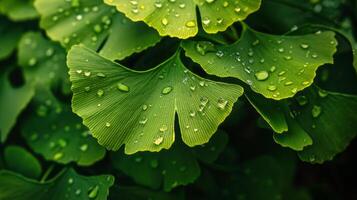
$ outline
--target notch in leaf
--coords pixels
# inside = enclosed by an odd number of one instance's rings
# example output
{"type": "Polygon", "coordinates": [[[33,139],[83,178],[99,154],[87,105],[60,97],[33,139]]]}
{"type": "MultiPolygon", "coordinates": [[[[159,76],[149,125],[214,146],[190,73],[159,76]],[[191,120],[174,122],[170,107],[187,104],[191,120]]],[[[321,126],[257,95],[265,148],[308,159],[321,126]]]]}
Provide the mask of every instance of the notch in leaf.
{"type": "Polygon", "coordinates": [[[140,151],[157,151],[170,148],[175,139],[174,126],[175,116],[177,113],[182,139],[189,146],[199,145],[207,142],[216,131],[218,126],[230,113],[233,105],[242,94],[244,89],[240,86],[207,80],[192,73],[184,66],[179,57],[179,52],[160,65],[148,71],[134,71],[106,59],[89,49],[82,46],[74,46],[68,53],[68,65],[70,69],[70,79],[72,83],[73,98],[72,103],[73,111],[83,118],[83,122],[98,140],[99,143],[112,150],[117,150],[125,143],[125,153],[130,154],[140,151]]]}

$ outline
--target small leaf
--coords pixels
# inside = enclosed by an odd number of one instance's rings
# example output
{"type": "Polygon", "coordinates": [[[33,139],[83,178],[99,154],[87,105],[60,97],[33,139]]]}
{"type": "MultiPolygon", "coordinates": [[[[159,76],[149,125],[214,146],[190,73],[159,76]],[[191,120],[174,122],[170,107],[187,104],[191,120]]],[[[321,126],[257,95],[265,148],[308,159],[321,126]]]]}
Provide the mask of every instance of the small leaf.
{"type": "Polygon", "coordinates": [[[169,150],[162,151],[158,153],[144,152],[137,153],[133,155],[127,155],[117,152],[112,154],[112,160],[114,168],[119,169],[132,178],[138,183],[158,190],[162,184],[165,191],[170,191],[174,188],[182,185],[186,185],[195,181],[200,174],[201,170],[197,160],[203,160],[207,162],[213,162],[224,148],[228,139],[227,135],[223,131],[219,133],[215,134],[212,138],[210,142],[202,147],[189,148],[180,141],[176,142],[169,150]]]}
{"type": "Polygon", "coordinates": [[[109,175],[93,176],[83,176],[79,175],[72,169],[66,169],[54,178],[45,182],[39,182],[32,179],[29,179],[15,173],[7,171],[0,171],[0,199],[24,200],[25,199],[52,200],[75,199],[84,200],[91,199],[95,199],[99,200],[106,199],[109,193],[109,188],[114,184],[114,177],[109,175]]]}
{"type": "Polygon", "coordinates": [[[297,92],[302,90],[312,84],[317,68],[322,65],[328,63],[333,63],[333,55],[336,50],[337,41],[335,40],[333,32],[320,32],[313,34],[298,36],[277,36],[256,32],[243,24],[243,30],[241,38],[233,44],[229,45],[215,45],[212,43],[204,41],[195,42],[191,41],[184,42],[183,46],[186,51],[186,55],[201,65],[207,73],[223,77],[236,77],[251,86],[252,90],[263,95],[267,98],[270,98],[278,100],[294,96],[297,92]]]}
{"type": "Polygon", "coordinates": [[[13,67],[5,68],[5,71],[0,72],[0,111],[1,109],[0,116],[0,142],[4,142],[6,139],[13,126],[15,125],[17,117],[30,101],[34,94],[34,88],[30,84],[26,84],[22,86],[18,87],[13,86],[10,81],[10,74],[13,67]]]}
{"type": "Polygon", "coordinates": [[[143,21],[155,29],[163,36],[179,37],[183,39],[197,35],[198,30],[198,26],[196,10],[197,5],[201,18],[200,20],[206,33],[215,33],[226,30],[231,25],[235,22],[244,20],[248,15],[258,10],[260,6],[261,0],[228,0],[224,1],[214,0],[194,0],[160,1],[146,1],[136,0],[132,1],[128,0],[104,0],[105,3],[116,7],[118,11],[123,12],[128,17],[134,21],[143,21]]]}
{"type": "Polygon", "coordinates": [[[217,129],[218,125],[228,116],[234,103],[243,94],[243,88],[237,85],[227,84],[204,79],[190,72],[181,62],[178,53],[155,68],[144,72],[133,71],[121,65],[114,63],[99,56],[94,52],[81,46],[74,46],[68,54],[68,65],[70,69],[70,78],[72,83],[73,99],[73,111],[83,118],[83,122],[90,130],[100,143],[109,149],[117,150],[125,143],[125,153],[132,154],[138,151],[157,151],[170,148],[175,139],[174,128],[175,114],[177,113],[183,140],[189,146],[199,145],[207,142],[217,129]]]}
{"type": "Polygon", "coordinates": [[[77,3],[72,3],[75,1],[54,0],[50,1],[46,0],[36,0],[35,5],[41,16],[41,27],[44,28],[51,39],[61,42],[62,45],[69,49],[72,45],[82,43],[94,50],[100,50],[101,55],[112,60],[118,59],[122,59],[136,52],[139,52],[155,44],[160,41],[160,37],[157,32],[143,23],[134,23],[121,14],[116,12],[113,8],[104,4],[101,0],[82,0],[77,3]]]}
{"type": "Polygon", "coordinates": [[[8,16],[11,20],[16,21],[21,21],[34,19],[38,17],[38,14],[33,5],[33,0],[1,0],[0,3],[0,13],[2,13],[8,16]]]}
{"type": "Polygon", "coordinates": [[[98,144],[94,138],[90,136],[90,133],[87,128],[83,126],[79,117],[73,114],[70,107],[59,102],[49,91],[43,90],[39,90],[30,105],[30,114],[26,119],[22,126],[22,133],[27,142],[32,149],[43,156],[48,160],[54,161],[60,163],[66,164],[70,162],[75,162],[79,165],[87,166],[92,164],[101,159],[105,156],[105,149],[98,144]]]}
{"type": "Polygon", "coordinates": [[[25,149],[19,146],[7,146],[4,151],[4,159],[6,164],[6,168],[10,170],[21,174],[29,178],[33,178],[35,179],[39,177],[41,175],[42,169],[41,165],[37,159],[29,152],[25,149]]]}

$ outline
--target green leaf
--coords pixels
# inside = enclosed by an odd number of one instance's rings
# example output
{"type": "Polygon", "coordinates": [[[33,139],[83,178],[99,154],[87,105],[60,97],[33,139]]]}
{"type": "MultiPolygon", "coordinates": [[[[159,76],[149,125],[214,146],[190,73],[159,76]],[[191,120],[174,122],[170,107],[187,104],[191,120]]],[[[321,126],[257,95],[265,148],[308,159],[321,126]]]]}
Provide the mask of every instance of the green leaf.
{"type": "Polygon", "coordinates": [[[214,135],[211,141],[203,147],[189,148],[180,141],[176,142],[169,150],[162,151],[158,153],[146,152],[142,152],[131,155],[124,155],[126,154],[117,152],[112,154],[112,160],[113,166],[117,169],[119,169],[129,176],[133,178],[137,183],[156,189],[160,188],[162,184],[165,191],[169,191],[178,186],[186,185],[195,181],[200,174],[201,171],[197,159],[209,162],[213,162],[224,148],[228,139],[226,133],[221,132],[214,135]]]}
{"type": "Polygon", "coordinates": [[[36,18],[37,18],[38,14],[33,5],[33,0],[1,0],[0,3],[0,13],[2,13],[8,16],[11,20],[15,21],[19,21],[30,20],[36,18]]]}
{"type": "MultiPolygon", "coordinates": [[[[281,134],[274,134],[275,141],[283,146],[289,147],[298,151],[299,156],[302,160],[314,163],[321,163],[327,160],[332,160],[333,157],[344,150],[356,135],[356,123],[357,117],[354,113],[357,108],[357,96],[325,91],[314,86],[302,92],[288,102],[276,102],[264,101],[264,104],[257,102],[257,98],[252,102],[256,108],[275,106],[288,109],[282,109],[288,124],[288,132],[281,134]],[[338,118],[338,123],[335,122],[338,118]]],[[[271,113],[267,112],[263,115],[269,117],[271,113]]],[[[258,112],[262,112],[263,109],[257,109],[258,112]]],[[[274,122],[269,124],[274,127],[274,122]]],[[[274,118],[268,118],[272,121],[274,118]]]]}
{"type": "Polygon", "coordinates": [[[118,59],[122,59],[136,52],[139,52],[154,45],[160,41],[160,37],[156,31],[143,23],[134,23],[121,14],[117,12],[111,7],[106,5],[100,0],[89,0],[73,1],[55,0],[51,1],[43,0],[36,0],[35,5],[41,16],[41,27],[45,29],[47,33],[52,40],[59,41],[64,46],[69,49],[72,45],[82,43],[94,50],[100,50],[101,55],[112,60],[118,59]]]}
{"type": "Polygon", "coordinates": [[[0,25],[1,23],[0,30],[0,42],[1,46],[0,51],[0,60],[9,56],[17,46],[17,43],[21,36],[23,31],[22,27],[15,24],[11,22],[4,17],[0,15],[0,25]]]}
{"type": "Polygon", "coordinates": [[[155,200],[184,200],[184,194],[183,192],[167,193],[168,192],[150,190],[142,187],[136,187],[138,186],[132,187],[116,187],[114,186],[110,193],[109,199],[116,200],[120,199],[131,200],[146,200],[150,199],[155,200]]]}
{"type": "Polygon", "coordinates": [[[136,0],[132,1],[128,0],[104,0],[105,3],[116,7],[118,11],[123,12],[128,17],[134,21],[143,21],[158,31],[160,35],[165,36],[177,37],[183,39],[197,35],[198,29],[198,20],[202,23],[204,30],[208,33],[215,33],[226,30],[231,25],[235,22],[244,20],[248,15],[258,10],[260,6],[261,0],[228,0],[223,2],[216,0],[189,0],[167,1],[152,1],[136,0]],[[201,19],[197,20],[196,7],[197,5],[201,19]]]}
{"type": "Polygon", "coordinates": [[[270,98],[278,100],[294,96],[297,92],[302,90],[312,84],[317,68],[322,65],[328,63],[333,63],[333,55],[336,50],[337,41],[335,40],[333,32],[319,32],[315,34],[296,36],[279,36],[260,33],[253,30],[243,24],[243,30],[241,38],[231,45],[215,45],[212,43],[204,41],[195,42],[191,41],[184,42],[183,45],[186,51],[186,55],[201,65],[207,73],[223,77],[236,77],[251,86],[252,90],[263,95],[267,98],[270,98]]]}
{"type": "Polygon", "coordinates": [[[179,57],[179,52],[153,69],[146,71],[134,71],[105,59],[89,49],[79,46],[74,46],[68,54],[68,65],[70,69],[70,77],[72,84],[73,97],[72,102],[73,111],[83,118],[83,122],[98,140],[99,143],[111,150],[117,150],[125,143],[125,153],[132,154],[138,151],[157,151],[170,148],[175,139],[174,126],[175,114],[178,115],[182,139],[187,145],[192,146],[206,143],[216,131],[218,126],[229,114],[234,103],[243,94],[243,88],[237,85],[216,82],[204,79],[192,73],[184,66],[179,57]]]}
{"type": "Polygon", "coordinates": [[[24,74],[26,82],[30,82],[38,87],[47,88],[51,88],[51,87],[60,85],[64,91],[69,90],[70,84],[68,76],[68,69],[66,66],[66,54],[63,48],[56,43],[52,42],[45,38],[38,32],[29,32],[24,34],[20,41],[18,49],[18,61],[19,65],[23,67],[24,74]]]}
{"type": "Polygon", "coordinates": [[[109,175],[93,176],[83,176],[79,175],[72,169],[66,169],[54,178],[45,182],[40,182],[27,178],[15,173],[7,171],[0,171],[0,199],[25,200],[35,199],[42,200],[46,200],[81,199],[85,200],[88,199],[102,200],[106,199],[109,193],[109,188],[114,184],[114,177],[109,175]]]}
{"type": "Polygon", "coordinates": [[[28,144],[35,152],[40,154],[45,157],[45,159],[65,164],[71,162],[75,162],[79,165],[87,166],[91,165],[105,156],[105,149],[98,144],[94,138],[90,136],[90,133],[87,128],[83,126],[79,117],[73,114],[70,107],[58,101],[49,91],[43,90],[39,90],[30,105],[31,110],[29,115],[26,119],[22,126],[22,133],[28,144]]]}
{"type": "Polygon", "coordinates": [[[18,116],[21,112],[27,105],[30,101],[34,94],[34,88],[30,84],[26,84],[22,86],[18,87],[13,86],[10,81],[10,74],[13,67],[9,67],[4,70],[1,70],[0,77],[0,111],[1,109],[0,116],[0,142],[4,142],[12,128],[15,124],[18,116]]]}
{"type": "Polygon", "coordinates": [[[22,174],[22,175],[27,177],[36,179],[41,175],[42,169],[41,165],[37,159],[29,152],[25,149],[19,146],[7,146],[4,151],[4,159],[6,164],[6,168],[12,171],[22,174]]]}

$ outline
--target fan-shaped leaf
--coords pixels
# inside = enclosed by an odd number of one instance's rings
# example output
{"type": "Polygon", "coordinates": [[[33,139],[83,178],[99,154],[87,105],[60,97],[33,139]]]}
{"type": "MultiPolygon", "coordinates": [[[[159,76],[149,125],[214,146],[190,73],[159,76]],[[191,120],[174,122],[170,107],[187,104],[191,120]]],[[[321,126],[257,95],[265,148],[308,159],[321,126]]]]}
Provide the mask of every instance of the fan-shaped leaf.
{"type": "Polygon", "coordinates": [[[48,160],[52,160],[61,163],[68,163],[73,161],[81,165],[90,165],[104,157],[105,153],[105,149],[98,144],[95,139],[91,137],[88,129],[81,124],[81,119],[72,113],[70,107],[61,103],[51,94],[47,91],[41,89],[30,104],[31,110],[30,114],[24,123],[22,129],[22,133],[28,143],[33,150],[43,156],[48,160]]]}
{"type": "Polygon", "coordinates": [[[171,149],[156,153],[148,152],[138,153],[129,156],[118,152],[112,154],[113,167],[121,170],[126,174],[134,179],[137,183],[156,189],[158,189],[163,184],[164,191],[169,191],[177,186],[186,185],[195,181],[200,174],[200,167],[196,159],[201,159],[212,163],[218,156],[225,146],[228,140],[227,136],[223,131],[214,135],[211,141],[203,147],[189,148],[180,141],[176,142],[171,149]]]}
{"type": "Polygon", "coordinates": [[[216,0],[160,0],[156,1],[146,0],[104,0],[107,4],[116,6],[117,10],[126,14],[126,16],[135,21],[143,21],[157,30],[160,34],[164,36],[168,35],[173,37],[186,38],[191,37],[196,35],[198,31],[198,27],[196,9],[197,5],[201,18],[200,20],[205,31],[209,33],[214,33],[225,30],[236,21],[242,21],[250,14],[258,10],[260,6],[261,0],[228,0],[224,1],[216,0]]]}
{"type": "Polygon", "coordinates": [[[183,141],[190,146],[206,143],[216,130],[218,126],[229,114],[234,103],[243,92],[243,88],[237,85],[228,84],[206,80],[193,74],[181,62],[178,53],[155,68],[144,72],[133,71],[103,58],[94,52],[81,46],[74,46],[68,56],[68,65],[70,69],[70,76],[73,94],[73,111],[83,118],[83,121],[100,143],[110,149],[116,150],[125,143],[125,152],[129,154],[145,150],[158,151],[164,148],[168,149],[175,140],[174,127],[175,114],[177,114],[183,141]]]}
{"type": "MultiPolygon", "coordinates": [[[[289,147],[297,151],[302,160],[314,163],[321,163],[327,160],[331,160],[336,154],[342,152],[356,135],[356,125],[355,121],[357,120],[355,113],[357,109],[357,96],[324,91],[314,86],[299,94],[295,98],[289,102],[276,102],[264,100],[264,105],[262,99],[254,98],[249,99],[255,106],[259,112],[266,112],[262,114],[268,117],[272,121],[274,118],[269,117],[272,114],[265,109],[259,109],[265,106],[274,106],[282,108],[282,112],[288,124],[288,132],[274,136],[275,141],[283,146],[289,147]],[[334,121],[337,119],[342,120],[337,123],[334,121]]],[[[275,123],[268,123],[273,127],[275,123]]]]}
{"type": "Polygon", "coordinates": [[[114,177],[109,175],[93,176],[83,176],[79,175],[72,169],[66,169],[50,181],[44,182],[39,182],[8,171],[0,171],[0,199],[25,200],[35,199],[42,200],[53,200],[74,199],[85,200],[89,199],[102,200],[106,199],[109,193],[109,188],[114,184],[114,177]]]}
{"type": "Polygon", "coordinates": [[[36,0],[35,5],[41,16],[41,26],[46,30],[48,35],[55,41],[60,41],[62,45],[68,48],[75,44],[82,43],[95,50],[101,49],[100,54],[112,60],[118,59],[122,59],[136,52],[139,52],[155,44],[161,39],[155,30],[151,29],[143,23],[133,23],[121,14],[117,12],[109,6],[105,5],[101,0],[88,0],[74,1],[54,0],[50,1],[46,0],[36,0]]]}
{"type": "Polygon", "coordinates": [[[337,41],[335,40],[333,32],[320,32],[313,34],[298,36],[277,36],[265,34],[254,31],[245,25],[243,25],[244,30],[240,39],[232,45],[218,45],[205,41],[197,42],[189,41],[182,43],[187,55],[202,66],[207,73],[216,75],[222,77],[234,77],[239,79],[250,85],[253,91],[263,94],[266,98],[282,99],[294,96],[297,92],[302,90],[312,84],[317,68],[324,64],[333,62],[333,55],[336,50],[337,41]]]}
{"type": "Polygon", "coordinates": [[[8,146],[5,148],[4,155],[4,159],[6,164],[6,168],[12,171],[22,174],[22,175],[27,177],[36,179],[37,178],[41,175],[42,169],[42,168],[38,160],[29,152],[25,149],[19,146],[8,146]]]}

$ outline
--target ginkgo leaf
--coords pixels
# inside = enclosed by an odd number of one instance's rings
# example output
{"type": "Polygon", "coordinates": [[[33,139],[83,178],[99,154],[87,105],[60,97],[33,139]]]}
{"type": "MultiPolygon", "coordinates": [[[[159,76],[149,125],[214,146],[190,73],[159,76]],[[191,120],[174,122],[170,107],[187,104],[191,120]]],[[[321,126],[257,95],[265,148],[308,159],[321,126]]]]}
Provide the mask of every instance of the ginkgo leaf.
{"type": "Polygon", "coordinates": [[[68,48],[75,44],[82,43],[95,50],[100,49],[100,54],[112,60],[118,59],[122,59],[136,52],[139,52],[155,44],[160,41],[160,37],[156,31],[143,23],[134,23],[121,14],[117,12],[109,6],[104,4],[101,0],[88,0],[74,1],[54,0],[50,1],[46,0],[36,0],[35,5],[41,16],[41,27],[44,28],[51,39],[61,42],[62,45],[68,48]]]}
{"type": "Polygon", "coordinates": [[[65,51],[62,47],[57,44],[46,39],[38,32],[29,32],[24,34],[20,41],[18,51],[18,61],[19,65],[23,67],[24,76],[26,81],[38,86],[43,87],[49,88],[53,86],[62,85],[61,87],[65,90],[70,87],[68,75],[68,69],[66,66],[66,56],[65,51]]]}
{"type": "Polygon", "coordinates": [[[19,173],[29,178],[34,178],[34,179],[38,178],[41,174],[42,173],[42,169],[41,165],[37,159],[29,152],[25,149],[19,146],[7,146],[4,151],[4,158],[6,166],[6,169],[19,173]]]}
{"type": "Polygon", "coordinates": [[[158,31],[160,35],[165,36],[177,37],[183,39],[197,35],[198,29],[198,20],[202,23],[204,30],[208,33],[215,33],[226,30],[231,25],[235,22],[244,20],[248,15],[258,10],[260,6],[261,0],[228,0],[224,1],[216,0],[160,0],[156,1],[146,0],[104,0],[105,3],[116,7],[118,11],[123,12],[128,17],[134,21],[143,21],[158,31]],[[197,19],[196,6],[198,8],[201,18],[197,19]]]}
{"type": "Polygon", "coordinates": [[[49,91],[43,90],[39,90],[30,104],[31,111],[22,126],[22,134],[31,148],[38,153],[45,157],[45,159],[65,164],[71,162],[75,162],[79,165],[90,165],[101,159],[105,156],[105,149],[97,143],[95,139],[91,137],[87,128],[83,126],[79,117],[72,113],[70,107],[58,101],[49,91]]]}
{"type": "Polygon", "coordinates": [[[0,51],[0,59],[2,59],[8,57],[13,51],[16,47],[17,43],[21,36],[23,31],[22,27],[18,26],[11,22],[9,20],[2,16],[0,16],[0,25],[1,23],[0,30],[0,42],[1,46],[0,51]]]}
{"type": "Polygon", "coordinates": [[[66,169],[49,181],[43,182],[39,182],[35,180],[26,178],[18,174],[8,171],[0,171],[0,199],[25,200],[35,199],[42,200],[55,200],[72,199],[85,200],[89,199],[102,200],[107,199],[109,192],[109,188],[114,184],[114,177],[109,175],[93,176],[82,176],[78,174],[72,169],[66,169]]]}
{"type": "Polygon", "coordinates": [[[176,187],[194,182],[200,174],[201,170],[197,160],[204,160],[209,162],[213,162],[224,148],[228,140],[227,135],[221,131],[214,135],[209,143],[204,145],[204,147],[189,148],[180,141],[176,142],[169,150],[162,151],[158,153],[146,152],[140,152],[133,155],[126,155],[123,153],[116,152],[112,154],[112,161],[114,168],[119,169],[132,178],[138,183],[158,190],[162,184],[165,191],[169,191],[176,187]]]}
{"type": "Polygon", "coordinates": [[[33,0],[1,0],[0,3],[0,13],[2,13],[8,16],[11,20],[15,21],[19,21],[30,20],[35,18],[39,16],[33,5],[33,0]]]}
{"type": "Polygon", "coordinates": [[[98,140],[99,143],[112,150],[117,150],[125,143],[125,153],[130,154],[140,151],[157,151],[170,148],[175,139],[174,126],[175,117],[177,113],[182,139],[189,147],[206,143],[216,131],[218,126],[229,114],[233,105],[242,94],[243,90],[242,86],[211,81],[202,78],[192,73],[184,66],[179,57],[179,51],[165,62],[148,71],[134,71],[112,62],[100,56],[91,50],[82,46],[75,46],[69,51],[67,63],[70,69],[70,79],[72,83],[73,98],[72,103],[73,111],[83,118],[83,122],[98,140]]]}
{"type": "Polygon", "coordinates": [[[255,31],[244,24],[241,39],[230,45],[218,45],[205,41],[184,41],[183,46],[186,51],[186,55],[196,62],[200,64],[207,73],[223,77],[236,77],[251,86],[252,90],[263,95],[267,98],[270,98],[278,100],[294,96],[297,92],[302,90],[312,84],[317,68],[322,65],[328,63],[333,63],[333,55],[336,50],[337,41],[335,40],[333,32],[319,32],[312,34],[297,36],[278,36],[261,33],[255,31]]]}
{"type": "MultiPolygon", "coordinates": [[[[357,96],[325,91],[314,86],[302,92],[288,102],[276,102],[264,100],[264,104],[256,98],[250,98],[251,103],[255,104],[258,112],[262,112],[261,107],[266,106],[286,107],[288,109],[281,109],[284,115],[288,124],[288,132],[282,134],[274,135],[275,141],[283,146],[292,148],[298,152],[299,156],[302,160],[314,163],[321,163],[327,160],[331,160],[337,154],[343,151],[356,135],[356,123],[357,117],[354,112],[357,108],[357,96]],[[340,120],[338,123],[335,122],[336,118],[340,120]]],[[[274,126],[274,123],[270,123],[275,118],[271,118],[268,122],[270,126],[274,126]]],[[[265,115],[269,118],[270,113],[266,111],[265,115]]]]}
{"type": "Polygon", "coordinates": [[[0,66],[1,71],[0,76],[0,111],[1,109],[0,116],[0,142],[4,142],[6,139],[10,131],[16,122],[17,117],[30,101],[34,94],[34,88],[30,84],[26,84],[22,86],[18,87],[13,86],[10,81],[10,74],[13,67],[8,67],[3,70],[0,66]]]}

